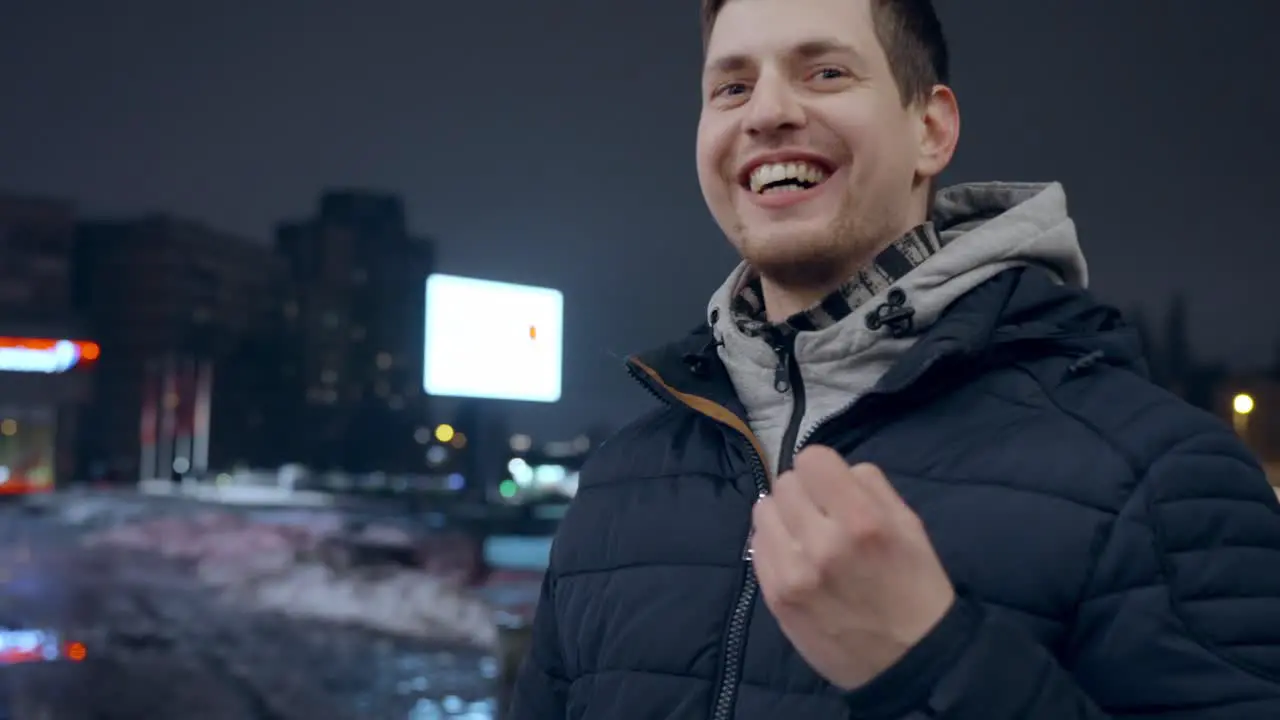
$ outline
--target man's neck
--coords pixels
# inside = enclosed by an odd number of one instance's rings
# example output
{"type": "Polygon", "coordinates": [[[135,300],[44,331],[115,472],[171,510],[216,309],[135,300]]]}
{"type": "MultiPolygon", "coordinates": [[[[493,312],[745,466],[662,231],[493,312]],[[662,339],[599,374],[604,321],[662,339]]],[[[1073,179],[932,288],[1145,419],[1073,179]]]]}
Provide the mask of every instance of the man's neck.
{"type": "Polygon", "coordinates": [[[902,234],[894,235],[875,247],[868,253],[861,253],[844,263],[833,263],[831,272],[806,277],[804,282],[786,283],[762,273],[759,278],[766,319],[772,323],[779,323],[822,303],[828,296],[837,291],[862,271],[873,265],[882,252],[906,237],[908,231],[904,230],[902,234]]]}
{"type": "Polygon", "coordinates": [[[760,276],[760,287],[764,302],[766,318],[770,323],[779,323],[820,303],[825,297],[839,288],[843,280],[837,280],[821,285],[809,285],[801,287],[787,287],[774,282],[765,276],[760,276]]]}
{"type": "Polygon", "coordinates": [[[788,283],[781,282],[762,273],[760,279],[766,319],[772,323],[782,322],[793,316],[817,305],[851,279],[861,270],[869,267],[884,250],[896,242],[912,229],[927,221],[932,200],[932,185],[921,180],[914,186],[908,219],[897,232],[887,233],[875,247],[851,257],[831,272],[825,272],[819,277],[812,276],[805,278],[806,282],[788,283]]]}

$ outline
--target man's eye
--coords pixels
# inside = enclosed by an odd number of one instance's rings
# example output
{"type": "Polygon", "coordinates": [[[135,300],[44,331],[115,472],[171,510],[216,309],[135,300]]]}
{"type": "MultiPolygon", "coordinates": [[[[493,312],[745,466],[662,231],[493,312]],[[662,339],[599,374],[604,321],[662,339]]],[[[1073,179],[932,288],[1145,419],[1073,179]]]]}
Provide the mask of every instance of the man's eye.
{"type": "Polygon", "coordinates": [[[831,67],[819,69],[814,75],[815,78],[820,79],[839,79],[844,77],[848,74],[839,68],[831,67]]]}
{"type": "Polygon", "coordinates": [[[746,91],[746,85],[743,83],[727,83],[716,88],[712,95],[715,97],[720,97],[738,95],[746,91]]]}

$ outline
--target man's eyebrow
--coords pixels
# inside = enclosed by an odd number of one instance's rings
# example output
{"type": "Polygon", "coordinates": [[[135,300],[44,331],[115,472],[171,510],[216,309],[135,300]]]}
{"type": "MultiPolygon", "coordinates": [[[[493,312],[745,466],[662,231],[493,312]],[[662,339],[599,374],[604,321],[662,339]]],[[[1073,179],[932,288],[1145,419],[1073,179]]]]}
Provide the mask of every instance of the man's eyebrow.
{"type": "MultiPolygon", "coordinates": [[[[848,54],[861,61],[862,57],[855,49],[847,44],[831,38],[817,38],[802,42],[791,49],[787,54],[806,60],[810,60],[820,57],[833,54],[848,54]]],[[[750,66],[753,62],[749,55],[743,54],[732,54],[713,59],[705,65],[705,74],[732,74],[750,66]]]]}
{"type": "Polygon", "coordinates": [[[830,38],[818,38],[800,43],[790,53],[803,59],[814,59],[818,57],[834,54],[844,54],[853,56],[860,61],[863,57],[856,49],[846,43],[830,38]]]}
{"type": "Polygon", "coordinates": [[[738,72],[751,65],[752,61],[747,55],[738,54],[721,57],[707,63],[705,70],[705,74],[730,74],[738,72]]]}

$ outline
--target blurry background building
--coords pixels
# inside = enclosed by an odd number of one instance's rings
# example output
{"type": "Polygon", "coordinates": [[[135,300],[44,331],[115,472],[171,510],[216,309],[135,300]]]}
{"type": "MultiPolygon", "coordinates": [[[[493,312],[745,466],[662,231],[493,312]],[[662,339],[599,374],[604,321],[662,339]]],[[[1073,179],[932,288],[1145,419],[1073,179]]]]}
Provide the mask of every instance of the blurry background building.
{"type": "Polygon", "coordinates": [[[276,346],[271,322],[279,305],[281,266],[267,247],[190,220],[160,215],[134,219],[85,222],[79,228],[75,252],[77,305],[103,349],[95,400],[84,420],[88,432],[80,454],[87,474],[135,479],[141,474],[168,476],[175,461],[181,469],[202,469],[174,445],[186,445],[188,456],[200,441],[192,436],[217,437],[206,463],[215,467],[266,460],[274,448],[267,432],[278,409],[273,389],[279,361],[270,354],[276,346]],[[144,418],[153,418],[152,428],[145,428],[144,418]]]}
{"type": "Polygon", "coordinates": [[[280,339],[284,354],[282,386],[288,396],[286,418],[278,438],[294,460],[323,469],[398,472],[422,471],[425,448],[415,436],[426,421],[426,399],[422,393],[425,281],[433,266],[432,242],[409,233],[402,201],[394,195],[347,189],[323,193],[314,217],[280,223],[276,233],[276,248],[287,269],[283,299],[279,307],[280,339]]]}
{"type": "Polygon", "coordinates": [[[75,208],[69,201],[21,195],[0,194],[0,493],[28,483],[44,487],[74,475],[75,449],[80,436],[77,425],[79,410],[91,397],[90,367],[97,358],[97,346],[90,342],[72,304],[72,251],[75,239],[75,208]]]}

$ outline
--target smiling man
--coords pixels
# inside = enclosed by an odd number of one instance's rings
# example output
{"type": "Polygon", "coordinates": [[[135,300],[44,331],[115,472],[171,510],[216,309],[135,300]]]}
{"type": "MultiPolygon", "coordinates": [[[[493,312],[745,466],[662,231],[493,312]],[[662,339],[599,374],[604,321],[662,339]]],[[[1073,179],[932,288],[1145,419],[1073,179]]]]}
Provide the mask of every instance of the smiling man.
{"type": "Polygon", "coordinates": [[[704,0],[706,46],[696,167],[708,208],[743,260],[711,298],[703,326],[676,343],[630,359],[628,369],[663,404],[604,444],[581,472],[579,493],[560,529],[539,604],[531,653],[517,684],[513,716],[519,720],[655,719],[1100,720],[1106,718],[1272,720],[1280,717],[1280,510],[1259,466],[1224,425],[1149,383],[1134,332],[1086,292],[1087,270],[1059,184],[1001,183],[932,187],[954,153],[961,128],[941,26],[927,0],[704,0]]]}

